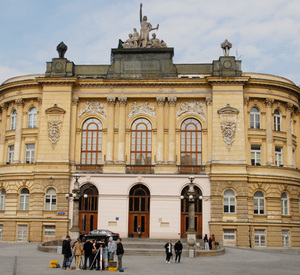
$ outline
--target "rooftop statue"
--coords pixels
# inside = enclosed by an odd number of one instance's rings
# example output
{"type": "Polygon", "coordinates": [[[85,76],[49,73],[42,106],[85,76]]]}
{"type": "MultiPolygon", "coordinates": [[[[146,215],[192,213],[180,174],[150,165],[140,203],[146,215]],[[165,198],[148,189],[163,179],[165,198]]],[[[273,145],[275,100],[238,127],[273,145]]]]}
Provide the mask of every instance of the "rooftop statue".
{"type": "Polygon", "coordinates": [[[67,45],[64,44],[64,42],[61,42],[57,47],[58,55],[59,53],[59,58],[64,58],[64,56],[68,48],[67,45]]]}
{"type": "Polygon", "coordinates": [[[229,56],[230,50],[231,47],[232,49],[232,45],[227,39],[221,44],[221,48],[223,49],[224,56],[229,56]]]}
{"type": "Polygon", "coordinates": [[[135,27],[133,30],[133,34],[129,34],[129,39],[127,39],[124,43],[121,39],[119,42],[119,48],[163,48],[167,47],[166,43],[162,40],[157,39],[155,33],[152,34],[152,39],[149,38],[149,36],[150,32],[154,30],[158,30],[159,26],[159,24],[157,24],[156,29],[152,27],[151,23],[147,22],[147,16],[143,16],[142,13],[142,4],[140,4],[140,25],[141,23],[140,35],[137,31],[135,27]]]}

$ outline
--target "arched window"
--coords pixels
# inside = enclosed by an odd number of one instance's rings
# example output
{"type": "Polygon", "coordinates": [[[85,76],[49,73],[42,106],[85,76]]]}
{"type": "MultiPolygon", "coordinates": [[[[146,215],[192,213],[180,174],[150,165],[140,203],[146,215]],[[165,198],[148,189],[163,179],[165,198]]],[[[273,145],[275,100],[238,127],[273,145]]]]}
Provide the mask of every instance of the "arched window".
{"type": "MultiPolygon", "coordinates": [[[[188,189],[189,191],[189,186],[187,186],[182,190],[181,195],[185,198],[181,200],[181,213],[185,213],[188,214],[189,210],[189,196],[187,195],[188,189]]],[[[196,193],[196,199],[194,200],[195,206],[195,214],[201,214],[202,212],[202,200],[198,197],[202,196],[202,193],[198,186],[194,186],[194,189],[196,193]]]]}
{"type": "Polygon", "coordinates": [[[223,200],[224,206],[224,213],[230,214],[235,213],[235,192],[233,190],[229,189],[227,189],[224,193],[224,202],[223,200]]]}
{"type": "Polygon", "coordinates": [[[17,111],[14,109],[11,113],[11,123],[10,127],[11,125],[10,129],[12,130],[15,130],[16,128],[17,111]]]}
{"type": "Polygon", "coordinates": [[[181,165],[201,165],[202,163],[202,128],[200,123],[197,119],[189,118],[191,119],[187,119],[182,123],[181,128],[181,165]]]}
{"type": "Polygon", "coordinates": [[[23,188],[20,193],[19,210],[26,210],[26,212],[29,208],[29,194],[30,194],[28,189],[27,188],[23,188]]]}
{"type": "Polygon", "coordinates": [[[277,108],[274,112],[274,130],[277,131],[281,131],[281,115],[279,110],[277,108]]]}
{"type": "Polygon", "coordinates": [[[258,214],[262,215],[265,214],[265,201],[263,192],[259,191],[257,191],[256,193],[255,191],[254,198],[254,214],[258,214]]]}
{"type": "Polygon", "coordinates": [[[34,107],[30,108],[30,109],[28,113],[28,128],[36,128],[37,126],[37,109],[34,107]]]}
{"type": "Polygon", "coordinates": [[[5,209],[5,203],[6,193],[5,189],[2,189],[0,197],[0,211],[4,211],[5,209]]]}
{"type": "Polygon", "coordinates": [[[82,132],[82,137],[81,160],[81,164],[94,165],[101,164],[102,152],[102,125],[100,121],[98,119],[94,118],[90,118],[84,122],[82,132]]]}
{"type": "Polygon", "coordinates": [[[46,190],[45,205],[45,210],[50,211],[56,211],[56,203],[57,199],[56,190],[54,188],[50,188],[46,190]]]}
{"type": "Polygon", "coordinates": [[[85,185],[81,187],[80,191],[82,195],[84,194],[88,195],[86,199],[83,195],[80,199],[79,204],[79,210],[82,211],[97,211],[98,209],[98,191],[96,187],[94,185],[90,184],[85,184],[85,185]]]}
{"type": "Polygon", "coordinates": [[[150,192],[148,188],[142,184],[138,184],[131,188],[129,196],[129,211],[132,212],[144,212],[149,213],[150,207],[150,192]]]}
{"type": "Polygon", "coordinates": [[[289,206],[288,201],[288,196],[285,192],[281,194],[281,214],[284,215],[288,215],[289,213],[289,208],[288,210],[289,206]]]}
{"type": "Polygon", "coordinates": [[[151,124],[147,119],[141,118],[136,120],[135,120],[133,124],[132,123],[131,134],[131,162],[130,160],[131,165],[151,165],[151,154],[152,148],[151,150],[152,136],[152,129],[151,124]]]}
{"type": "Polygon", "coordinates": [[[260,129],[260,112],[258,108],[254,107],[252,107],[250,111],[250,128],[255,129],[260,129]]]}

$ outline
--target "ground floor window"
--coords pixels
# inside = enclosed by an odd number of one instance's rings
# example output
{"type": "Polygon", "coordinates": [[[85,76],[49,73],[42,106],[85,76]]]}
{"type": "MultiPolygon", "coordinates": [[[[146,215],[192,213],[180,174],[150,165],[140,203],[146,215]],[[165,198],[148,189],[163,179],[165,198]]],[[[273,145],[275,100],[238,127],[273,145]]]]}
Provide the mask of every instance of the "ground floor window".
{"type": "Polygon", "coordinates": [[[26,225],[18,225],[17,234],[17,241],[20,242],[26,242],[27,240],[28,226],[26,225]]]}
{"type": "Polygon", "coordinates": [[[266,245],[266,230],[264,229],[255,229],[255,246],[258,247],[265,247],[266,245]]]}
{"type": "Polygon", "coordinates": [[[4,240],[3,239],[3,226],[4,225],[0,224],[0,241],[4,240]]]}
{"type": "Polygon", "coordinates": [[[223,244],[226,245],[231,246],[235,246],[236,244],[236,230],[234,229],[224,229],[223,232],[223,244]]]}
{"type": "Polygon", "coordinates": [[[282,247],[289,247],[290,245],[290,231],[288,230],[282,230],[282,247]]]}
{"type": "Polygon", "coordinates": [[[47,237],[55,237],[56,228],[55,225],[45,225],[44,228],[44,236],[47,237]]]}

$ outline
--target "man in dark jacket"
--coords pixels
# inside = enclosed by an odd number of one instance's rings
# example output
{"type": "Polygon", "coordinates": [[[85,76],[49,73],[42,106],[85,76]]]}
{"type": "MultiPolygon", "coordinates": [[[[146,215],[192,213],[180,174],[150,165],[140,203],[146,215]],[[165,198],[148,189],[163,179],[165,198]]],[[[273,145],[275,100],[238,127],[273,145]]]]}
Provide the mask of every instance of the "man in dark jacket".
{"type": "Polygon", "coordinates": [[[170,239],[169,242],[166,243],[164,247],[165,247],[166,253],[166,263],[170,264],[170,259],[172,255],[172,242],[170,239]]]}
{"type": "Polygon", "coordinates": [[[71,248],[71,240],[69,235],[67,235],[65,240],[63,241],[62,246],[62,253],[64,256],[62,268],[65,269],[67,268],[66,263],[72,255],[71,248]]]}
{"type": "Polygon", "coordinates": [[[84,245],[83,247],[84,253],[84,265],[83,269],[86,270],[87,266],[87,261],[89,258],[89,267],[90,267],[93,260],[93,256],[92,252],[93,248],[93,244],[92,240],[87,240],[84,245]]]}
{"type": "Polygon", "coordinates": [[[120,271],[123,270],[122,267],[122,259],[124,252],[123,246],[121,242],[121,238],[120,237],[117,241],[117,247],[116,252],[118,260],[118,268],[120,271]]]}
{"type": "Polygon", "coordinates": [[[181,242],[180,241],[179,239],[177,243],[176,242],[174,249],[175,247],[175,255],[176,253],[175,264],[177,261],[178,258],[178,263],[180,262],[182,250],[183,247],[181,242]]]}

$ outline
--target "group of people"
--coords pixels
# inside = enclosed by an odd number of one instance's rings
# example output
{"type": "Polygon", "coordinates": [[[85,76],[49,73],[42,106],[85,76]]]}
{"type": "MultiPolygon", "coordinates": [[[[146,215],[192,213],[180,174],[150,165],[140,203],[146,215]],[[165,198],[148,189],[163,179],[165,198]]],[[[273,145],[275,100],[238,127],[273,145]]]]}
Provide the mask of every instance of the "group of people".
{"type": "Polygon", "coordinates": [[[117,254],[118,264],[118,270],[122,271],[122,261],[124,249],[120,238],[117,240],[117,245],[111,236],[108,240],[104,238],[97,240],[87,240],[83,245],[79,237],[72,247],[72,242],[70,237],[68,234],[62,245],[62,253],[64,256],[62,268],[67,270],[71,270],[71,263],[73,258],[75,257],[76,265],[76,270],[84,269],[83,270],[89,269],[104,270],[108,269],[108,262],[114,260],[114,255],[117,254]],[[82,263],[82,256],[84,259],[82,263]]]}
{"type": "MultiPolygon", "coordinates": [[[[169,240],[164,246],[166,254],[166,263],[170,264],[171,259],[173,255],[172,250],[173,252],[173,245],[171,240],[169,240]]],[[[174,248],[176,257],[175,258],[175,263],[180,263],[181,256],[183,247],[181,242],[182,241],[178,240],[174,248]]]]}
{"type": "Polygon", "coordinates": [[[209,238],[208,237],[206,233],[203,239],[204,243],[204,246],[205,250],[214,250],[216,249],[215,238],[214,234],[211,234],[209,238]]]}

